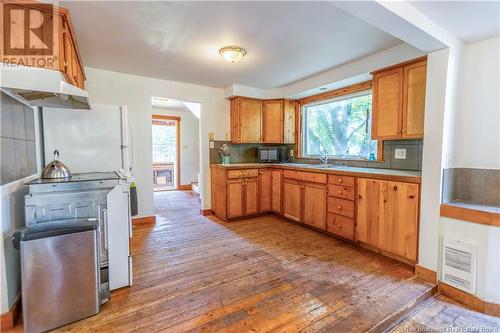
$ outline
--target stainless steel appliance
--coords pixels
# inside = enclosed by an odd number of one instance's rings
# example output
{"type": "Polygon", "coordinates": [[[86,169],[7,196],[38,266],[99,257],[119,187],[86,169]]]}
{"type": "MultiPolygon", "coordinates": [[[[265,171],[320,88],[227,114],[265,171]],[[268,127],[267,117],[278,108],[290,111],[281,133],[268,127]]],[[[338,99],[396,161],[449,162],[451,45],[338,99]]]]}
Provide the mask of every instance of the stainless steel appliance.
{"type": "Polygon", "coordinates": [[[261,163],[284,163],[289,161],[290,157],[288,153],[288,147],[284,146],[277,146],[273,147],[258,147],[258,161],[261,163]]]}
{"type": "Polygon", "coordinates": [[[86,219],[77,219],[31,225],[21,232],[16,233],[14,237],[14,246],[20,247],[21,258],[22,303],[23,313],[24,331],[28,333],[44,332],[99,313],[102,301],[100,287],[98,233],[99,225],[96,221],[90,221],[86,219]]]}
{"type": "Polygon", "coordinates": [[[109,299],[110,290],[131,284],[130,260],[128,242],[131,228],[129,224],[129,213],[128,185],[123,177],[114,172],[91,173],[73,174],[70,178],[58,179],[46,179],[40,178],[29,182],[29,194],[25,196],[25,212],[26,226],[42,225],[53,221],[86,218],[98,222],[98,237],[101,297],[104,303],[109,299]],[[113,209],[114,213],[110,215],[109,199],[110,193],[118,193],[123,200],[123,205],[113,209]],[[115,252],[114,257],[110,259],[110,240],[114,236],[115,252]],[[109,235],[109,229],[114,230],[113,234],[109,235]],[[110,263],[114,259],[114,264],[112,268],[110,263]]]}

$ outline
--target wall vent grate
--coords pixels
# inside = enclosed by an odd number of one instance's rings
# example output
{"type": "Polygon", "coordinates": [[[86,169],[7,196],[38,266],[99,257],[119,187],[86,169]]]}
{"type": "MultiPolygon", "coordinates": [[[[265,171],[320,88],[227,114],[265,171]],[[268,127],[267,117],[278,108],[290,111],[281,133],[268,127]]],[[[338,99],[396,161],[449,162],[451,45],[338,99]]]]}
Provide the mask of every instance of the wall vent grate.
{"type": "Polygon", "coordinates": [[[448,238],[443,238],[442,267],[442,280],[443,282],[456,288],[475,295],[476,271],[476,246],[473,244],[465,241],[448,238]]]}

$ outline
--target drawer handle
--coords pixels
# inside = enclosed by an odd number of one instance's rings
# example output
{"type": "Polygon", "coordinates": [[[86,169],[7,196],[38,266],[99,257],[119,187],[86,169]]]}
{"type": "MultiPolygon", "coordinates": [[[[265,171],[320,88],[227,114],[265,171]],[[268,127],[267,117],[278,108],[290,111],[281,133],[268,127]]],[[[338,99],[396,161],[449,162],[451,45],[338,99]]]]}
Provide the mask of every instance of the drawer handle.
{"type": "Polygon", "coordinates": [[[341,224],[337,224],[337,228],[340,229],[342,228],[342,225],[341,224]]]}
{"type": "Polygon", "coordinates": [[[343,181],[340,177],[338,180],[339,183],[342,183],[343,181]]]}
{"type": "Polygon", "coordinates": [[[411,199],[414,199],[416,197],[413,195],[409,195],[410,200],[411,199]]]}
{"type": "Polygon", "coordinates": [[[393,187],[394,191],[397,191],[399,189],[397,188],[399,187],[395,186],[393,187]]]}
{"type": "Polygon", "coordinates": [[[340,205],[338,205],[337,208],[338,210],[342,210],[342,206],[340,205]]]}
{"type": "Polygon", "coordinates": [[[338,194],[342,194],[342,190],[340,190],[339,189],[338,194]]]}

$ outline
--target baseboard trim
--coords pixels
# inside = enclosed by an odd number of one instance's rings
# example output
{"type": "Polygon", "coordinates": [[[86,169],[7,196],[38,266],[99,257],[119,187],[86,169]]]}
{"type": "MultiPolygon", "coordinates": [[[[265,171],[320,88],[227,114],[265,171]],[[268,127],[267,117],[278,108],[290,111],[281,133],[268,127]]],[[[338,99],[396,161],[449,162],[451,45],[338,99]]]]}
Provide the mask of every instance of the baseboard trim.
{"type": "Polygon", "coordinates": [[[179,185],[179,188],[178,189],[182,191],[191,191],[192,189],[192,184],[188,184],[184,185],[179,185]]]}
{"type": "Polygon", "coordinates": [[[438,288],[439,292],[445,296],[469,307],[476,311],[484,313],[493,316],[500,317],[500,304],[486,302],[480,299],[476,296],[463,291],[448,285],[442,282],[438,282],[438,288]]]}
{"type": "Polygon", "coordinates": [[[140,216],[132,217],[132,224],[138,225],[145,224],[152,224],[156,223],[156,215],[149,215],[147,216],[140,216]]]}
{"type": "Polygon", "coordinates": [[[22,309],[21,297],[18,295],[13,305],[9,311],[5,313],[1,314],[1,318],[0,320],[1,326],[1,330],[2,332],[13,328],[16,324],[19,319],[22,309]]]}
{"type": "Polygon", "coordinates": [[[431,283],[436,284],[437,282],[437,273],[434,271],[419,265],[420,264],[416,264],[415,267],[415,274],[424,280],[431,283]]]}
{"type": "Polygon", "coordinates": [[[204,216],[214,215],[212,210],[210,209],[200,209],[200,214],[204,216]]]}

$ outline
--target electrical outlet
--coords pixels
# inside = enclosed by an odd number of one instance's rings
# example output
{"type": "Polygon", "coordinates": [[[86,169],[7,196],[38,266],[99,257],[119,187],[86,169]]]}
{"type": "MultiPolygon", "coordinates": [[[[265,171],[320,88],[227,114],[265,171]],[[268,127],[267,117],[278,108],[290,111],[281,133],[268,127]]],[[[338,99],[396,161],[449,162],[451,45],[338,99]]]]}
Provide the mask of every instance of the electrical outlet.
{"type": "Polygon", "coordinates": [[[210,141],[209,144],[209,148],[213,148],[211,149],[215,148],[215,144],[214,141],[210,141]]]}
{"type": "Polygon", "coordinates": [[[290,149],[290,155],[289,153],[290,157],[294,157],[294,150],[292,149],[290,149]]]}
{"type": "Polygon", "coordinates": [[[397,149],[399,148],[395,149],[395,159],[406,159],[406,149],[397,149]]]}

